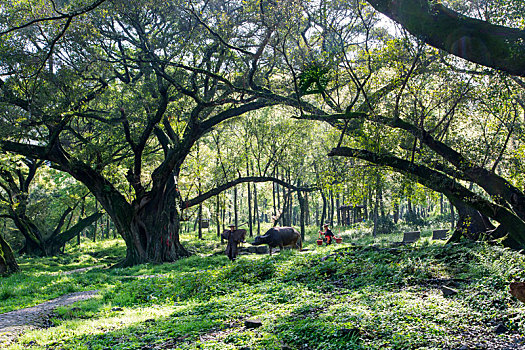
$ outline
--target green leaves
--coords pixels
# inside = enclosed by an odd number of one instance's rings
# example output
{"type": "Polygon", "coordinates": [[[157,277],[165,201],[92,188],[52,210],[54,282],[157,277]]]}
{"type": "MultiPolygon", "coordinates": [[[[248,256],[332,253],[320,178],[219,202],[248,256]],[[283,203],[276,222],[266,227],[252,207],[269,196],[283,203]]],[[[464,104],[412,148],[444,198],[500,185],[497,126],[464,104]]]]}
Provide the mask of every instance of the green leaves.
{"type": "Polygon", "coordinates": [[[323,93],[331,79],[330,74],[330,68],[321,64],[317,62],[314,62],[307,66],[302,71],[299,76],[299,85],[300,91],[304,94],[310,93],[312,94],[323,93]]]}

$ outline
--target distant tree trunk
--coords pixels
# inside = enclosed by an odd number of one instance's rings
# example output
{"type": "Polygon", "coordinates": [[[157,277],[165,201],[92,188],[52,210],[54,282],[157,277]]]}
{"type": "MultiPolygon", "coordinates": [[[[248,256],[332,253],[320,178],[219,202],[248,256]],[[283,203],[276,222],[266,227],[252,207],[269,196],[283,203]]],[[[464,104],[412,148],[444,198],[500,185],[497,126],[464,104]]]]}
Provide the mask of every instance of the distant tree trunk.
{"type": "MultiPolygon", "coordinates": [[[[281,207],[281,189],[279,185],[280,184],[276,184],[276,190],[277,204],[277,208],[280,209],[281,207]]],[[[277,166],[276,171],[276,178],[279,178],[279,169],[277,166]]],[[[284,195],[283,197],[283,202],[284,200],[284,195]]]]}
{"type": "Polygon", "coordinates": [[[224,199],[223,202],[223,206],[221,211],[222,215],[221,218],[222,228],[221,233],[225,230],[226,220],[226,199],[224,199]]]}
{"type": "Polygon", "coordinates": [[[305,225],[308,226],[310,225],[310,204],[309,206],[310,201],[308,192],[304,194],[305,206],[305,225]]]}
{"type": "Polygon", "coordinates": [[[305,236],[305,227],[307,208],[307,201],[305,197],[301,191],[298,191],[297,193],[300,210],[300,229],[302,241],[304,242],[305,236]]]}
{"type": "Polygon", "coordinates": [[[394,223],[397,224],[399,220],[400,211],[399,207],[399,203],[397,200],[394,202],[393,217],[394,223]]]}
{"type": "Polygon", "coordinates": [[[202,202],[198,207],[198,239],[202,240],[203,239],[202,230],[202,202]]]}
{"type": "MultiPolygon", "coordinates": [[[[97,230],[98,225],[96,220],[93,225],[93,242],[96,242],[97,230]]],[[[99,211],[98,210],[98,201],[95,201],[95,212],[99,211]]]]}
{"type": "Polygon", "coordinates": [[[236,185],[233,189],[234,195],[234,224],[237,228],[238,226],[238,196],[237,187],[236,185]]]}
{"type": "Polygon", "coordinates": [[[379,204],[379,197],[377,189],[376,191],[375,200],[373,212],[373,237],[376,238],[378,232],[379,204]]]}
{"type": "MultiPolygon", "coordinates": [[[[248,181],[247,186],[247,193],[248,199],[247,197],[248,207],[248,220],[249,236],[252,237],[253,235],[253,231],[252,212],[252,200],[251,189],[251,185],[248,181]]],[[[250,172],[248,162],[247,160],[247,165],[246,169],[247,173],[247,176],[250,176],[250,172]]]]}
{"type": "Polygon", "coordinates": [[[380,215],[382,219],[384,219],[386,215],[385,214],[384,202],[383,197],[383,186],[381,181],[379,177],[378,186],[378,190],[377,188],[378,194],[379,203],[380,215]]]}
{"type": "Polygon", "coordinates": [[[373,189],[371,185],[369,185],[367,186],[368,190],[368,197],[367,195],[368,201],[368,207],[371,208],[369,214],[368,212],[369,218],[369,220],[374,220],[374,212],[372,208],[374,207],[374,194],[373,189]]]}
{"type": "Polygon", "coordinates": [[[216,196],[216,209],[215,213],[216,219],[217,237],[220,237],[221,233],[220,220],[220,194],[216,196]]]}
{"type": "MultiPolygon", "coordinates": [[[[85,196],[82,200],[81,206],[80,215],[79,217],[83,217],[85,212],[85,196]]],[[[80,245],[81,243],[81,232],[79,231],[77,235],[77,245],[80,245]]]]}
{"type": "Polygon", "coordinates": [[[253,184],[254,202],[254,219],[257,224],[257,235],[260,235],[260,218],[257,193],[257,187],[255,183],[253,184]]]}
{"type": "Polygon", "coordinates": [[[322,198],[323,203],[323,207],[322,211],[321,220],[319,227],[322,229],[325,222],[327,210],[328,202],[327,204],[327,199],[325,195],[321,189],[320,193],[322,198]]]}
{"type": "Polygon", "coordinates": [[[364,198],[363,199],[363,203],[364,209],[363,218],[364,220],[368,220],[369,219],[368,204],[368,192],[365,192],[364,198]]]}
{"type": "Polygon", "coordinates": [[[272,184],[272,193],[273,203],[272,201],[273,209],[273,216],[277,216],[277,211],[276,207],[277,203],[276,200],[276,185],[274,181],[272,184]]]}
{"type": "Polygon", "coordinates": [[[319,227],[321,225],[319,215],[319,210],[318,199],[315,204],[316,204],[315,207],[315,222],[317,227],[319,227]]]}
{"type": "Polygon", "coordinates": [[[329,193],[330,201],[330,212],[329,216],[330,222],[330,227],[333,227],[334,225],[334,199],[333,192],[331,189],[329,193]]]}
{"type": "Polygon", "coordinates": [[[339,209],[340,205],[340,197],[339,193],[337,193],[336,200],[336,208],[335,208],[337,215],[337,225],[341,225],[341,214],[339,209]]]}

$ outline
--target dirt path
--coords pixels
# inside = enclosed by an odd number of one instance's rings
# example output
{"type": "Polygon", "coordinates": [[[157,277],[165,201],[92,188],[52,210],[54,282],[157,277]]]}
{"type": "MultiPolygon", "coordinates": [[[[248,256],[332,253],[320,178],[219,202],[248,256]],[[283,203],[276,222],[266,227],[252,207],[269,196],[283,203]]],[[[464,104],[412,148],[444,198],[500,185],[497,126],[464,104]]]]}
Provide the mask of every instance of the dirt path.
{"type": "Polygon", "coordinates": [[[53,310],[60,306],[66,306],[74,303],[78,301],[90,299],[98,294],[97,290],[91,291],[77,292],[65,295],[32,307],[22,309],[0,314],[0,344],[3,337],[6,333],[19,333],[19,332],[29,328],[43,328],[49,326],[49,317],[53,310]]]}
{"type": "MultiPolygon", "coordinates": [[[[89,299],[97,295],[100,292],[97,290],[90,291],[78,292],[67,294],[32,307],[11,311],[6,313],[0,314],[0,349],[8,345],[15,341],[18,336],[28,329],[32,329],[45,328],[50,326],[50,317],[54,309],[58,307],[70,305],[76,302],[89,299]]],[[[104,266],[97,266],[93,267],[85,268],[75,270],[57,273],[58,274],[68,274],[80,272],[84,272],[90,269],[104,266]]]]}
{"type": "Polygon", "coordinates": [[[99,268],[103,268],[106,266],[102,265],[95,265],[97,266],[93,266],[67,271],[62,271],[51,273],[51,275],[67,275],[80,272],[86,272],[92,269],[99,268]]]}

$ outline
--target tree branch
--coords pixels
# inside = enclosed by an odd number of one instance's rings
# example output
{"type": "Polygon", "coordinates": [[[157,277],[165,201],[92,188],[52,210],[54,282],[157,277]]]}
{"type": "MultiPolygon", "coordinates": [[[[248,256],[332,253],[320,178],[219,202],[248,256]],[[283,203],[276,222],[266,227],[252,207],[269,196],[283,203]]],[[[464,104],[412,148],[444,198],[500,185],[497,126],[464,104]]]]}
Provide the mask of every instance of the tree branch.
{"type": "Polygon", "coordinates": [[[525,77],[525,30],[492,24],[488,22],[465,16],[445,7],[438,1],[420,0],[367,0],[375,9],[399,23],[412,34],[430,45],[454,55],[475,63],[507,72],[513,75],[525,77]]]}
{"type": "Polygon", "coordinates": [[[35,19],[21,25],[10,28],[4,31],[0,31],[0,36],[4,35],[11,32],[28,27],[40,22],[60,20],[68,18],[72,18],[86,13],[96,8],[107,0],[97,0],[91,4],[78,10],[65,14],[61,14],[58,16],[52,16],[35,19]]]}
{"type": "Polygon", "coordinates": [[[317,187],[298,187],[282,180],[274,177],[264,177],[250,176],[248,177],[241,177],[217,187],[198,196],[185,202],[182,204],[184,208],[188,208],[199,204],[209,198],[219,194],[224,191],[241,183],[250,182],[258,183],[259,182],[267,182],[271,181],[277,183],[282,186],[290,189],[296,191],[311,192],[317,190],[317,187]]]}
{"type": "Polygon", "coordinates": [[[503,206],[489,201],[466,188],[449,177],[441,173],[421,165],[414,164],[410,162],[388,154],[381,154],[375,153],[365,150],[356,149],[345,147],[333,148],[328,156],[341,156],[357,158],[368,161],[375,164],[391,167],[397,171],[410,176],[415,176],[418,182],[431,189],[444,194],[448,197],[461,201],[485,215],[497,221],[506,228],[512,238],[521,245],[525,247],[525,222],[513,212],[503,206]]]}

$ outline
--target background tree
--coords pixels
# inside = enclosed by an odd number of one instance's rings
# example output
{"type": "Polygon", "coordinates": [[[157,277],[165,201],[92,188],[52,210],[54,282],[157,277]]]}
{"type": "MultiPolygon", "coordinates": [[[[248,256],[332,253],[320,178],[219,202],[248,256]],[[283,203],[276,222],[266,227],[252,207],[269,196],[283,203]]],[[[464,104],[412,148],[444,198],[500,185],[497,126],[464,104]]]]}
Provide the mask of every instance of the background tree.
{"type": "Polygon", "coordinates": [[[42,166],[42,162],[30,159],[17,157],[13,158],[4,157],[0,173],[0,198],[3,204],[3,217],[11,219],[25,240],[21,253],[40,255],[57,255],[68,241],[75,237],[101,217],[102,213],[96,212],[84,218],[79,217],[79,221],[71,225],[73,212],[80,202],[78,192],[74,190],[75,183],[63,175],[47,171],[47,181],[54,184],[50,186],[41,182],[35,184],[35,177],[42,166]],[[48,192],[45,187],[52,187],[48,192]]]}

